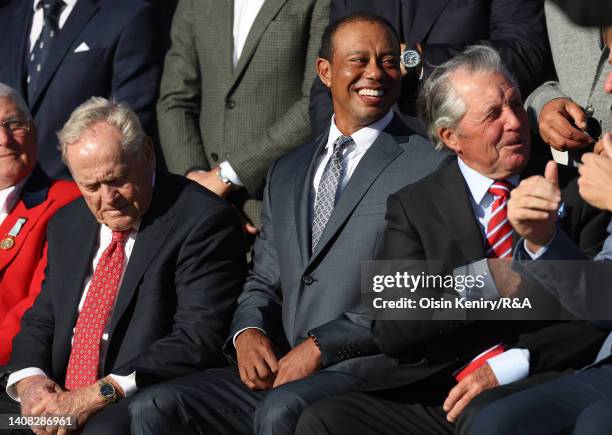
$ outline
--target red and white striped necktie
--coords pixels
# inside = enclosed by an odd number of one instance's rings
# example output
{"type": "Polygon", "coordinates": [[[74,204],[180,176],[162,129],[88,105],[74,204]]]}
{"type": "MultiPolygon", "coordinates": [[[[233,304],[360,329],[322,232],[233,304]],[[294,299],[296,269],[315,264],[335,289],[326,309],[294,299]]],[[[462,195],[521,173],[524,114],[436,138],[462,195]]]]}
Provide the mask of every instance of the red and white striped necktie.
{"type": "Polygon", "coordinates": [[[488,190],[488,192],[495,197],[492,207],[492,211],[486,228],[487,246],[487,250],[486,254],[487,258],[510,258],[512,254],[512,236],[514,231],[507,217],[507,201],[513,188],[513,184],[505,180],[500,180],[494,182],[488,190]]]}

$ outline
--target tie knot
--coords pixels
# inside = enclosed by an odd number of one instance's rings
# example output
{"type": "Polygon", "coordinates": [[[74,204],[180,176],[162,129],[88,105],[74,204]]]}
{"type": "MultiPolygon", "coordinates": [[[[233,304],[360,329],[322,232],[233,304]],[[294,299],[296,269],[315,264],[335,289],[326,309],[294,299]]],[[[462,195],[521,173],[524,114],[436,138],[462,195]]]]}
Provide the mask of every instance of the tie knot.
{"type": "Polygon", "coordinates": [[[51,19],[55,21],[59,21],[59,16],[65,4],[62,0],[42,0],[40,4],[42,5],[44,18],[47,20],[51,19]]]}
{"type": "Polygon", "coordinates": [[[347,136],[341,135],[336,140],[333,145],[333,149],[334,153],[338,153],[343,151],[347,146],[353,142],[353,140],[351,136],[347,136]]]}
{"type": "Polygon", "coordinates": [[[512,183],[506,180],[497,180],[488,188],[488,193],[496,197],[505,197],[509,196],[510,192],[514,187],[512,183]]]}
{"type": "Polygon", "coordinates": [[[113,231],[112,234],[112,239],[111,243],[117,243],[121,245],[122,246],[124,245],[130,232],[130,230],[125,230],[127,231],[113,231]]]}

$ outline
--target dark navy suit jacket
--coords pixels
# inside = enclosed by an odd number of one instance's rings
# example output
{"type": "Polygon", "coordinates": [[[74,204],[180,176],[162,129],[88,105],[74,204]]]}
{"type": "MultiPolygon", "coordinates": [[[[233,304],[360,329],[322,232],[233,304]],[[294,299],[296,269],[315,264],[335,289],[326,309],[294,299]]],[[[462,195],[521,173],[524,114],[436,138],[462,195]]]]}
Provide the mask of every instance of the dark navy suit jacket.
{"type": "MultiPolygon", "coordinates": [[[[151,4],[141,0],[78,0],[53,44],[41,74],[39,87],[30,108],[38,130],[38,163],[47,174],[55,178],[69,178],[70,174],[62,162],[57,146],[56,132],[61,128],[75,108],[92,96],[100,96],[126,102],[139,116],[147,133],[156,137],[155,106],[161,72],[163,52],[156,41],[160,38],[156,10],[151,4]],[[89,50],[74,52],[84,42],[89,50]]],[[[26,59],[29,49],[29,37],[33,13],[33,0],[0,0],[0,27],[2,34],[0,41],[0,51],[2,58],[0,65],[0,81],[18,90],[26,97],[26,59]]]]}

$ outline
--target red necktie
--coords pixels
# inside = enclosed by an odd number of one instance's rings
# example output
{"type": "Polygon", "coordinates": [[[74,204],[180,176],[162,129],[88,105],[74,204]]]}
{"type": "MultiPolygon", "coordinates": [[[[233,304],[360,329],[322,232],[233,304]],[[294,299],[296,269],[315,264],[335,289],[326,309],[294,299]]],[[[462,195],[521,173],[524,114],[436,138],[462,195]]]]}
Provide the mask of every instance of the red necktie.
{"type": "Polygon", "coordinates": [[[65,387],[70,390],[93,384],[98,378],[100,347],[102,336],[111,314],[118,291],[125,256],[124,247],[129,231],[119,232],[113,231],[112,240],[101,256],[95,270],[81,311],[77,320],[66,375],[65,387]]]}
{"type": "Polygon", "coordinates": [[[486,256],[489,258],[509,258],[512,254],[512,239],[513,229],[507,218],[507,201],[513,186],[510,182],[503,180],[493,182],[488,192],[495,197],[492,207],[492,213],[486,228],[487,246],[486,256]]]}

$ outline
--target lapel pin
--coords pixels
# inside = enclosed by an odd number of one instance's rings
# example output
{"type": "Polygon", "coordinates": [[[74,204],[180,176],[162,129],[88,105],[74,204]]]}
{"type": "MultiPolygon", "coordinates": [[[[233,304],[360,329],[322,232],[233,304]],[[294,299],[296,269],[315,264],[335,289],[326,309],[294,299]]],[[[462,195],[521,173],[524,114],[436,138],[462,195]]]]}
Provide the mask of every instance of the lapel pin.
{"type": "Polygon", "coordinates": [[[0,249],[7,250],[11,249],[15,244],[15,238],[17,237],[27,220],[26,218],[21,217],[17,219],[17,220],[9,232],[7,236],[3,238],[0,242],[0,249]]]}
{"type": "Polygon", "coordinates": [[[557,216],[560,220],[561,219],[565,217],[567,213],[566,206],[564,202],[561,202],[558,208],[557,212],[557,216]]]}

